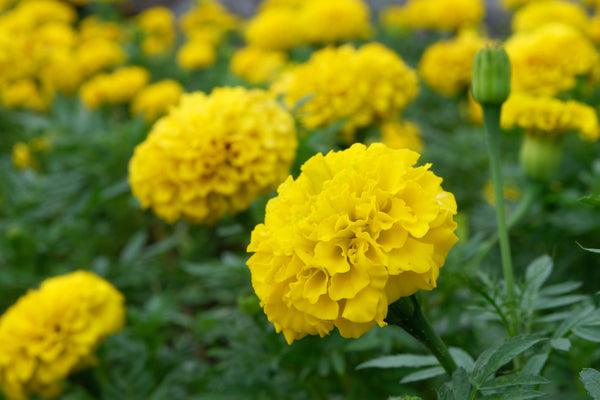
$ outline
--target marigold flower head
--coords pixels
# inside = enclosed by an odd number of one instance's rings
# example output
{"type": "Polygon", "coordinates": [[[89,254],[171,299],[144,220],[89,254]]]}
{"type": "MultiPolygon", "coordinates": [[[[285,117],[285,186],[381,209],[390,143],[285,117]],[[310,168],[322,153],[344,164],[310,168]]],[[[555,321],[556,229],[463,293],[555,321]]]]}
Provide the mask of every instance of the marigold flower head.
{"type": "Polygon", "coordinates": [[[361,0],[330,0],[326,1],[318,0],[308,0],[303,4],[298,16],[299,26],[302,31],[302,40],[307,43],[324,44],[336,43],[353,39],[365,39],[371,34],[370,13],[368,6],[361,0]]]}
{"type": "Polygon", "coordinates": [[[80,86],[79,95],[86,106],[92,109],[98,108],[101,104],[116,104],[129,102],[141,89],[147,85],[150,77],[149,73],[146,69],[136,66],[127,66],[118,69],[111,73],[97,75],[80,86]]]}
{"type": "Polygon", "coordinates": [[[409,0],[403,5],[392,5],[383,10],[380,16],[381,21],[384,26],[388,28],[399,27],[413,29],[426,29],[448,31],[456,31],[461,29],[475,26],[483,19],[485,12],[484,2],[480,0],[409,0]]]}
{"type": "Polygon", "coordinates": [[[75,52],[74,58],[75,63],[80,66],[82,73],[84,77],[89,77],[99,72],[122,63],[126,60],[126,55],[121,45],[117,41],[113,40],[98,38],[100,39],[92,39],[81,41],[75,52]]]}
{"type": "Polygon", "coordinates": [[[503,128],[521,127],[529,134],[550,137],[559,137],[570,131],[576,131],[583,140],[596,141],[600,135],[600,129],[597,115],[593,107],[576,101],[563,101],[555,98],[543,96],[532,96],[521,93],[513,93],[503,105],[501,117],[501,124],[503,128]]]}
{"type": "Polygon", "coordinates": [[[95,15],[90,15],[81,20],[79,24],[79,32],[81,40],[84,41],[92,39],[103,39],[117,42],[124,39],[125,35],[124,29],[116,22],[105,21],[100,19],[95,15]]]}
{"type": "Polygon", "coordinates": [[[46,111],[50,105],[51,97],[48,93],[33,80],[34,79],[26,78],[12,82],[1,89],[1,98],[2,102],[7,108],[18,109],[24,109],[36,111],[46,111]]]}
{"type": "Polygon", "coordinates": [[[237,50],[233,55],[230,62],[230,68],[233,73],[251,83],[262,83],[272,81],[283,69],[287,61],[287,55],[283,52],[263,49],[256,47],[248,46],[237,50]]]}
{"type": "Polygon", "coordinates": [[[421,138],[421,131],[418,125],[409,121],[394,121],[386,121],[381,124],[380,130],[382,142],[389,147],[395,149],[409,149],[421,153],[424,146],[423,141],[421,138]]]}
{"type": "Polygon", "coordinates": [[[0,387],[7,397],[19,400],[26,399],[31,395],[50,397],[58,395],[61,390],[61,382],[73,371],[89,365],[93,362],[93,352],[103,339],[122,328],[125,315],[123,296],[108,282],[90,272],[79,271],[48,279],[42,283],[39,289],[30,291],[22,297],[0,317],[0,387]]]}
{"type": "Polygon", "coordinates": [[[389,304],[420,289],[429,290],[433,289],[447,254],[458,238],[454,235],[456,207],[454,195],[441,189],[441,179],[429,171],[430,165],[413,167],[420,155],[407,149],[391,149],[380,142],[365,147],[358,143],[343,151],[315,155],[303,165],[301,175],[295,180],[290,176],[278,189],[278,196],[268,201],[264,224],[256,225],[247,251],[254,253],[248,261],[254,289],[268,318],[290,343],[308,334],[324,336],[337,327],[342,337],[358,337],[377,324],[384,326],[389,304]]]}
{"type": "Polygon", "coordinates": [[[598,63],[598,54],[593,44],[586,36],[576,29],[570,26],[558,23],[550,23],[532,31],[517,32],[506,41],[505,48],[510,58],[512,69],[512,90],[521,91],[534,95],[554,96],[563,91],[573,88],[576,84],[576,76],[590,74],[598,63]]]}
{"type": "Polygon", "coordinates": [[[12,149],[12,161],[14,166],[19,169],[31,168],[35,167],[36,163],[29,146],[23,142],[16,142],[12,149]]]}
{"type": "Polygon", "coordinates": [[[223,33],[237,28],[240,23],[240,17],[231,13],[217,1],[213,0],[197,0],[195,5],[187,12],[181,16],[180,20],[181,28],[187,36],[192,32],[200,28],[204,28],[208,27],[223,33]]]}
{"type": "Polygon", "coordinates": [[[143,114],[147,121],[153,121],[160,116],[166,113],[167,109],[171,106],[177,104],[184,91],[182,86],[175,80],[168,79],[160,81],[147,86],[140,91],[132,100],[130,108],[132,114],[136,115],[143,114]]]}
{"type": "Polygon", "coordinates": [[[588,27],[589,21],[586,10],[583,6],[575,2],[560,0],[546,0],[528,3],[522,7],[514,14],[512,22],[512,29],[515,31],[526,31],[533,30],[549,23],[556,22],[569,25],[586,33],[588,27]]]}
{"type": "Polygon", "coordinates": [[[324,127],[343,119],[347,120],[341,131],[351,143],[355,130],[377,121],[394,117],[416,97],[418,90],[418,79],[415,71],[408,67],[396,53],[378,43],[369,43],[357,49],[350,45],[345,45],[337,48],[329,47],[315,52],[308,62],[299,66],[287,76],[274,83],[273,90],[284,94],[284,101],[291,109],[302,99],[310,98],[297,110],[301,123],[308,128],[324,127]]]}
{"type": "Polygon", "coordinates": [[[471,82],[472,75],[473,61],[478,51],[486,45],[487,40],[479,36],[473,31],[463,31],[463,32],[454,38],[447,40],[437,42],[427,48],[424,53],[420,61],[418,70],[420,75],[427,84],[435,90],[447,96],[453,96],[458,94],[467,90],[471,82]]]}
{"type": "Polygon", "coordinates": [[[137,22],[141,30],[144,37],[142,43],[142,49],[146,55],[154,55],[163,53],[171,48],[175,41],[175,15],[168,7],[160,6],[156,6],[147,9],[137,16],[137,22]]]}
{"type": "Polygon", "coordinates": [[[191,70],[201,69],[206,68],[214,64],[217,56],[216,51],[213,45],[207,41],[195,39],[191,39],[182,45],[179,49],[176,56],[177,62],[180,67],[191,70]]]}
{"type": "Polygon", "coordinates": [[[160,217],[170,223],[182,218],[193,223],[212,223],[227,213],[232,214],[246,209],[255,198],[276,186],[288,175],[290,166],[294,158],[297,142],[293,118],[266,91],[238,88],[217,88],[209,95],[198,92],[182,96],[180,104],[170,109],[169,114],[156,122],[147,139],[136,148],[129,165],[129,182],[133,193],[140,201],[143,208],[151,208],[160,217]]]}
{"type": "Polygon", "coordinates": [[[289,49],[302,43],[301,29],[298,17],[298,13],[295,9],[281,7],[269,8],[256,14],[253,18],[249,20],[244,32],[244,36],[246,41],[249,46],[272,50],[277,50],[284,51],[289,49]]]}

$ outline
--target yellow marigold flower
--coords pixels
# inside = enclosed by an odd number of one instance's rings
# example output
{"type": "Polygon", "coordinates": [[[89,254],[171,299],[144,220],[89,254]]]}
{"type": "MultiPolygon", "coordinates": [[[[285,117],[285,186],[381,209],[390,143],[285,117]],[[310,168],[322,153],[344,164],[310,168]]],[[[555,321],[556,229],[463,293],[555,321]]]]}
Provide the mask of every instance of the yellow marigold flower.
{"type": "Polygon", "coordinates": [[[330,0],[326,1],[318,0],[307,0],[303,5],[298,16],[299,26],[302,31],[302,38],[304,42],[319,44],[327,44],[340,42],[353,39],[364,39],[370,36],[372,29],[370,23],[370,12],[367,4],[360,0],[330,0]]]}
{"type": "Polygon", "coordinates": [[[233,73],[251,83],[262,83],[272,81],[283,69],[287,61],[287,56],[284,52],[268,50],[256,47],[249,46],[237,50],[233,55],[230,62],[230,68],[233,73]]]}
{"type": "Polygon", "coordinates": [[[267,202],[265,224],[256,225],[247,251],[254,253],[248,261],[254,289],[268,318],[290,343],[308,334],[325,336],[336,326],[343,337],[358,337],[377,324],[383,327],[389,304],[420,289],[427,290],[433,289],[448,252],[458,239],[454,234],[456,207],[454,196],[441,188],[442,179],[429,170],[430,166],[413,167],[420,155],[408,149],[391,149],[380,142],[367,147],[358,143],[343,151],[315,155],[303,165],[301,174],[295,181],[291,176],[278,187],[278,196],[267,202]]]}
{"type": "Polygon", "coordinates": [[[579,31],[567,25],[552,22],[532,31],[518,32],[507,40],[505,47],[510,59],[512,68],[511,77],[513,90],[522,91],[535,95],[554,96],[563,91],[573,88],[576,84],[576,76],[589,74],[598,63],[598,54],[592,42],[579,31]]]}
{"type": "Polygon", "coordinates": [[[55,0],[29,0],[25,1],[21,1],[13,11],[26,19],[30,27],[37,27],[49,22],[61,22],[71,24],[77,19],[77,12],[73,7],[61,1],[55,0]]]}
{"type": "Polygon", "coordinates": [[[382,142],[389,147],[395,149],[404,149],[404,148],[418,152],[422,152],[424,145],[421,136],[421,132],[418,125],[409,121],[385,121],[380,128],[382,142]]]}
{"type": "Polygon", "coordinates": [[[512,29],[515,31],[527,31],[532,30],[549,23],[557,22],[569,25],[586,33],[588,27],[589,21],[585,8],[581,5],[570,1],[558,0],[546,0],[544,1],[538,1],[529,3],[519,9],[514,15],[512,22],[512,29]]]}
{"type": "Polygon", "coordinates": [[[415,71],[408,67],[397,54],[378,43],[369,43],[356,50],[352,45],[345,45],[338,48],[329,47],[315,52],[307,63],[303,64],[274,84],[274,90],[283,92],[285,103],[292,109],[300,100],[310,98],[297,111],[302,124],[307,128],[324,127],[343,119],[347,120],[341,131],[351,142],[355,129],[367,126],[374,122],[394,117],[414,99],[418,90],[418,80],[415,71]]]}
{"type": "Polygon", "coordinates": [[[137,16],[137,22],[144,36],[142,43],[142,49],[145,54],[154,55],[163,53],[171,48],[175,41],[175,16],[169,8],[162,6],[156,6],[147,9],[137,16]]]}
{"type": "Polygon", "coordinates": [[[90,272],[78,271],[69,274],[48,279],[42,283],[38,290],[31,290],[21,298],[0,317],[0,387],[7,397],[20,400],[26,399],[31,395],[50,397],[60,394],[62,381],[73,371],[89,365],[93,362],[93,351],[105,338],[123,327],[125,314],[123,296],[108,282],[90,272]]]}
{"type": "Polygon", "coordinates": [[[249,20],[244,33],[245,39],[249,46],[262,48],[272,50],[288,50],[293,47],[299,45],[302,41],[301,27],[297,11],[290,8],[280,7],[275,8],[269,8],[256,14],[253,18],[249,20]]]}
{"type": "Polygon", "coordinates": [[[116,42],[123,40],[125,36],[125,33],[122,27],[118,23],[100,20],[96,15],[91,15],[82,19],[79,25],[79,33],[82,41],[86,41],[92,39],[103,39],[116,42]]]}
{"type": "Polygon", "coordinates": [[[119,43],[115,41],[106,39],[89,39],[81,42],[78,47],[75,53],[74,62],[80,66],[84,77],[89,77],[101,71],[120,64],[126,60],[126,55],[123,49],[119,43]]]}
{"type": "Polygon", "coordinates": [[[40,88],[33,79],[26,78],[13,82],[1,89],[1,99],[3,104],[8,108],[21,109],[21,108],[36,111],[45,111],[48,109],[51,97],[40,88]]]}
{"type": "Polygon", "coordinates": [[[129,165],[129,182],[133,193],[140,201],[143,208],[152,208],[156,215],[170,223],[182,218],[193,223],[213,223],[227,213],[232,214],[246,209],[257,196],[270,190],[278,184],[288,175],[297,145],[293,118],[266,91],[238,88],[217,88],[209,95],[198,92],[182,96],[180,104],[170,109],[169,114],[156,122],[147,139],[136,148],[129,165]]]}
{"type": "Polygon", "coordinates": [[[386,28],[400,27],[414,29],[427,29],[447,31],[456,31],[464,28],[476,26],[483,19],[485,12],[484,4],[482,0],[409,0],[403,5],[392,5],[383,10],[380,17],[382,23],[386,28]]]}
{"type": "Polygon", "coordinates": [[[35,160],[32,155],[31,151],[29,147],[26,143],[22,142],[16,142],[12,149],[12,161],[14,166],[19,169],[34,168],[36,164],[35,160]]]}
{"type": "Polygon", "coordinates": [[[426,49],[420,61],[418,71],[425,82],[433,89],[447,96],[454,96],[467,90],[471,82],[473,65],[473,61],[478,51],[486,45],[487,40],[479,36],[474,31],[464,31],[456,37],[451,39],[435,43],[426,49]]]}
{"type": "Polygon", "coordinates": [[[55,51],[46,59],[46,63],[40,68],[38,78],[42,83],[53,91],[59,91],[66,94],[72,94],[76,92],[84,77],[81,66],[73,61],[74,55],[74,51],[55,51]]]}
{"type": "Polygon", "coordinates": [[[214,64],[217,56],[215,48],[211,43],[201,40],[192,39],[188,41],[179,48],[176,56],[178,65],[183,68],[193,70],[205,68],[214,64]]]}
{"type": "Polygon", "coordinates": [[[132,66],[122,67],[109,74],[99,74],[83,84],[80,88],[79,93],[80,98],[88,108],[95,109],[104,103],[109,104],[114,104],[125,103],[131,100],[141,89],[147,85],[150,77],[148,71],[142,67],[132,66]]]}
{"type": "Polygon", "coordinates": [[[563,101],[555,98],[542,96],[533,97],[522,93],[513,93],[503,105],[501,117],[501,124],[503,128],[521,127],[526,130],[529,134],[555,137],[564,135],[569,131],[577,131],[582,139],[589,141],[596,141],[600,135],[600,131],[597,114],[593,107],[576,101],[563,101]]]}
{"type": "Polygon", "coordinates": [[[217,1],[213,0],[198,0],[194,6],[180,18],[181,26],[186,35],[202,27],[210,27],[222,33],[236,29],[240,23],[240,18],[230,12],[217,1]]]}
{"type": "Polygon", "coordinates": [[[132,100],[130,108],[132,114],[137,115],[144,115],[147,121],[153,121],[167,112],[169,107],[178,103],[179,99],[184,91],[182,86],[176,81],[169,79],[160,81],[147,86],[140,91],[132,100]]]}

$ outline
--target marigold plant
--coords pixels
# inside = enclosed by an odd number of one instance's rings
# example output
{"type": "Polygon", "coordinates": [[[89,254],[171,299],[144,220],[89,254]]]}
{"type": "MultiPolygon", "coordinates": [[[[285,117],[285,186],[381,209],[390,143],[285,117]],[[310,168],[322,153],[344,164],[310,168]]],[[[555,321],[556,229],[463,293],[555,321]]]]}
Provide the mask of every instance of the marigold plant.
{"type": "Polygon", "coordinates": [[[212,223],[227,213],[235,213],[246,209],[257,196],[270,190],[286,178],[295,155],[297,143],[293,118],[265,91],[239,88],[217,88],[209,95],[200,92],[184,95],[179,105],[171,109],[168,115],[157,121],[147,139],[136,148],[129,165],[129,180],[133,193],[140,201],[143,208],[151,208],[158,216],[171,223],[181,218],[193,223],[212,223]]]}
{"type": "Polygon", "coordinates": [[[290,343],[309,334],[327,335],[336,326],[343,337],[358,337],[377,324],[383,327],[389,304],[420,289],[432,290],[447,254],[458,238],[454,235],[456,207],[454,196],[440,187],[442,180],[429,170],[430,164],[419,167],[413,166],[419,157],[418,153],[405,149],[395,150],[377,142],[368,147],[357,143],[344,151],[319,154],[306,161],[297,180],[290,177],[280,185],[277,196],[267,203],[265,222],[254,229],[248,251],[254,253],[248,261],[254,288],[269,319],[290,343]]]}
{"type": "Polygon", "coordinates": [[[110,283],[90,272],[79,271],[45,280],[37,290],[31,290],[21,298],[0,317],[0,387],[7,397],[18,400],[25,399],[33,395],[53,397],[60,393],[62,381],[72,372],[95,363],[93,352],[103,339],[121,329],[125,320],[124,298],[110,283]]]}

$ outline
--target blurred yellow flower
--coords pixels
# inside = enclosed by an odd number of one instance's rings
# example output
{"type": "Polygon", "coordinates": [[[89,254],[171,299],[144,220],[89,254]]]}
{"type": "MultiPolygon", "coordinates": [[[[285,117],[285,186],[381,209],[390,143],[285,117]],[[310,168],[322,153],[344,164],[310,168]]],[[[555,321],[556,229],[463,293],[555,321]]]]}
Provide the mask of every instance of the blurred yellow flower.
{"type": "Polygon", "coordinates": [[[583,140],[596,141],[600,135],[600,131],[597,114],[593,107],[576,101],[563,101],[555,98],[543,96],[532,96],[521,93],[513,93],[502,106],[501,123],[502,127],[508,129],[521,126],[528,134],[552,137],[559,137],[570,131],[576,131],[583,140]]]}
{"type": "Polygon", "coordinates": [[[260,12],[249,20],[244,32],[244,36],[248,45],[252,47],[257,47],[270,50],[277,50],[282,51],[287,50],[302,43],[301,27],[297,11],[291,8],[281,7],[268,8],[260,12]]]}
{"type": "Polygon", "coordinates": [[[546,0],[528,3],[516,11],[513,17],[512,24],[513,31],[530,31],[549,23],[557,22],[569,25],[584,32],[588,29],[589,20],[586,9],[580,4],[574,2],[562,0],[546,0]]]}
{"type": "Polygon", "coordinates": [[[419,126],[413,122],[407,121],[386,121],[381,124],[380,130],[382,142],[389,147],[395,149],[404,149],[404,148],[421,153],[424,147],[419,126]]]}
{"type": "MultiPolygon", "coordinates": [[[[522,194],[521,190],[515,181],[510,180],[504,183],[503,192],[503,196],[505,200],[512,202],[516,202],[521,198],[522,194]]],[[[483,197],[488,204],[495,206],[495,197],[493,184],[491,180],[488,180],[483,187],[482,192],[483,197]]]]}
{"type": "Polygon", "coordinates": [[[43,282],[38,290],[31,290],[21,298],[0,317],[0,387],[7,397],[18,400],[25,400],[31,395],[46,397],[54,397],[60,394],[62,381],[72,372],[94,363],[93,352],[103,339],[121,329],[125,320],[124,298],[110,283],[90,272],[78,271],[69,274],[48,279],[43,282]]]}
{"type": "Polygon", "coordinates": [[[465,92],[471,83],[473,63],[476,53],[485,46],[488,41],[473,31],[468,30],[462,32],[457,36],[451,39],[437,42],[427,48],[423,54],[419,64],[418,71],[425,82],[433,89],[447,96],[453,96],[465,92]]]}
{"type": "Polygon", "coordinates": [[[184,33],[189,36],[190,34],[198,29],[204,29],[208,28],[217,32],[221,35],[226,32],[237,28],[241,21],[241,18],[231,13],[217,1],[213,0],[196,0],[194,6],[181,16],[180,21],[181,27],[184,33]]]}
{"type": "Polygon", "coordinates": [[[398,55],[391,50],[378,43],[369,43],[357,49],[350,45],[345,45],[338,48],[330,47],[315,52],[309,61],[299,66],[288,75],[275,82],[273,86],[273,92],[284,94],[284,101],[291,110],[299,101],[309,99],[296,110],[302,124],[308,128],[324,127],[341,120],[345,120],[341,133],[348,142],[352,142],[355,130],[369,125],[375,122],[395,117],[416,97],[418,89],[418,80],[415,71],[408,67],[398,55]]]}
{"type": "Polygon", "coordinates": [[[114,104],[125,103],[131,100],[142,88],[146,86],[150,78],[149,73],[146,69],[136,66],[127,66],[118,69],[111,73],[98,74],[80,86],[79,95],[83,103],[90,109],[95,109],[104,104],[114,104]]]}
{"type": "Polygon", "coordinates": [[[307,335],[327,335],[336,326],[343,337],[358,337],[375,325],[384,326],[389,304],[420,289],[433,290],[447,254],[458,239],[454,234],[456,207],[454,196],[441,188],[441,179],[428,170],[430,166],[413,167],[420,155],[407,149],[395,150],[376,142],[367,148],[362,144],[354,144],[348,150],[315,155],[304,164],[301,173],[295,181],[291,176],[278,187],[278,196],[268,201],[264,224],[257,225],[252,234],[248,252],[254,253],[248,261],[254,289],[268,318],[290,343],[307,335]]]}
{"type": "Polygon", "coordinates": [[[167,79],[148,85],[135,95],[131,103],[130,110],[133,115],[143,115],[147,121],[153,121],[167,112],[169,107],[178,103],[180,98],[184,91],[183,87],[176,80],[167,79]]]}
{"type": "Polygon", "coordinates": [[[14,166],[19,169],[31,168],[35,167],[36,163],[32,155],[31,151],[27,143],[22,142],[18,142],[13,145],[12,151],[12,161],[14,166]]]}
{"type": "Polygon", "coordinates": [[[22,108],[37,111],[46,111],[49,106],[51,98],[37,84],[33,79],[22,79],[10,83],[2,88],[1,99],[3,104],[8,108],[20,109],[22,108]]]}
{"type": "Polygon", "coordinates": [[[129,164],[129,182],[133,193],[139,200],[143,208],[152,208],[155,214],[170,223],[182,218],[193,223],[213,223],[227,213],[232,214],[246,209],[256,197],[270,190],[277,185],[288,175],[290,166],[294,159],[297,142],[293,118],[266,91],[238,88],[216,88],[209,96],[199,92],[183,95],[179,105],[171,108],[169,114],[156,122],[147,139],[137,147],[129,164]]]}
{"type": "Polygon", "coordinates": [[[515,33],[506,41],[505,48],[509,56],[512,68],[511,75],[512,90],[521,91],[534,95],[555,96],[561,92],[575,87],[577,76],[590,74],[599,62],[598,53],[593,44],[584,34],[571,26],[557,23],[549,23],[534,30],[515,33]]]}
{"type": "Polygon", "coordinates": [[[150,55],[154,55],[161,54],[171,49],[174,45],[176,36],[175,29],[175,15],[168,7],[160,6],[154,6],[145,10],[137,16],[137,22],[142,32],[143,38],[141,46],[144,53],[150,55]]]}
{"type": "Polygon", "coordinates": [[[126,55],[121,45],[117,41],[106,39],[89,39],[84,41],[81,41],[75,52],[74,59],[75,63],[80,66],[82,73],[84,77],[89,77],[108,68],[113,67],[126,61],[126,55]]]}
{"type": "Polygon", "coordinates": [[[82,41],[86,41],[92,39],[101,39],[118,42],[124,40],[126,35],[125,30],[118,23],[114,22],[101,20],[97,16],[92,14],[82,19],[79,25],[79,34],[82,41]]]}
{"type": "Polygon", "coordinates": [[[384,9],[380,15],[380,20],[384,27],[391,28],[426,29],[449,31],[456,31],[463,28],[474,27],[482,21],[485,13],[485,8],[482,0],[409,0],[403,5],[392,5],[384,9]]]}
{"type": "Polygon", "coordinates": [[[361,0],[330,0],[326,1],[318,0],[308,0],[303,3],[298,16],[298,25],[302,32],[302,40],[307,43],[322,44],[329,44],[336,43],[353,39],[365,39],[370,36],[372,28],[370,24],[370,13],[368,5],[361,0]]]}
{"type": "Polygon", "coordinates": [[[263,49],[249,46],[236,50],[231,59],[230,66],[232,73],[242,78],[251,83],[257,84],[272,81],[283,69],[287,61],[287,55],[283,52],[263,49]]]}
{"type": "Polygon", "coordinates": [[[180,67],[191,70],[202,69],[210,66],[215,63],[217,55],[213,44],[203,40],[191,39],[182,45],[179,49],[176,56],[177,63],[180,67]]]}

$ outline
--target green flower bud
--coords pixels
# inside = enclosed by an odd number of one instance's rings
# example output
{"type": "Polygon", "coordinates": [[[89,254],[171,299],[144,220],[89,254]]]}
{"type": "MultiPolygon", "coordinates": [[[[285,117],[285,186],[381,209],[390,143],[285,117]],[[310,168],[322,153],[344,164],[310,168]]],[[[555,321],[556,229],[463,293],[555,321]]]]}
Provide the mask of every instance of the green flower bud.
{"type": "Polygon", "coordinates": [[[561,138],[536,135],[526,134],[520,149],[520,165],[522,170],[527,177],[533,180],[540,181],[547,181],[558,172],[562,159],[562,144],[563,142],[561,138]]]}
{"type": "Polygon", "coordinates": [[[480,50],[476,55],[473,64],[472,80],[471,87],[473,98],[482,105],[489,104],[501,105],[508,98],[510,91],[510,78],[511,70],[510,61],[506,52],[503,47],[497,46],[495,47],[486,47],[480,50]]]}

